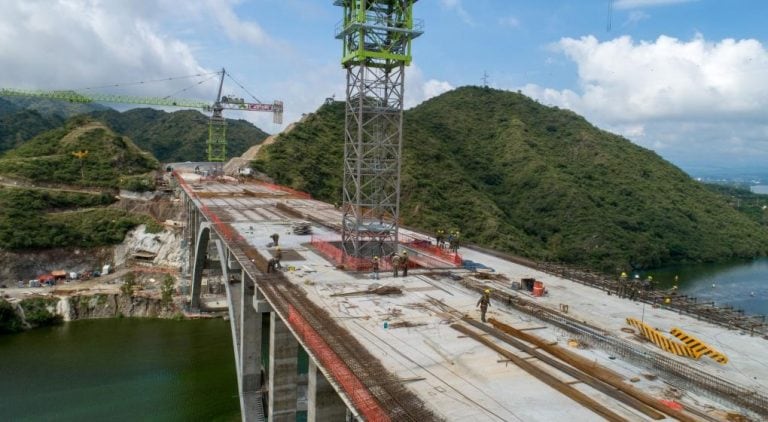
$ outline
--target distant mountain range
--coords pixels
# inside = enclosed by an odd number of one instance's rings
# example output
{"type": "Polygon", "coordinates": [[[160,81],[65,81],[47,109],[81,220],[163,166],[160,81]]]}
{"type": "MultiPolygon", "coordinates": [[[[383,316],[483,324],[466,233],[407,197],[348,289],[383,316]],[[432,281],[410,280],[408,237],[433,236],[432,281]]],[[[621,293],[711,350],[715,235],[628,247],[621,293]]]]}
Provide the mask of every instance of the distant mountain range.
{"type": "MultiPolygon", "coordinates": [[[[768,229],[734,209],[725,196],[714,192],[659,156],[619,136],[598,129],[571,111],[545,106],[521,94],[485,88],[465,87],[443,94],[405,112],[405,136],[403,153],[401,215],[404,223],[432,232],[438,229],[459,229],[467,241],[532,258],[582,265],[609,272],[687,262],[714,261],[765,255],[768,250],[768,229]]],[[[324,106],[271,145],[263,149],[253,166],[281,183],[308,192],[328,202],[340,202],[341,194],[344,110],[342,102],[324,106]]]]}
{"type": "MultiPolygon", "coordinates": [[[[44,99],[29,99],[21,97],[0,97],[0,154],[48,130],[61,126],[67,118],[85,113],[105,123],[115,131],[130,138],[141,148],[150,152],[161,162],[187,161],[203,161],[207,158],[208,116],[196,110],[182,110],[170,113],[150,108],[139,108],[121,112],[96,104],[80,104],[44,99]]],[[[269,135],[246,120],[227,119],[228,157],[238,156],[252,146],[264,140],[269,135]]]]}

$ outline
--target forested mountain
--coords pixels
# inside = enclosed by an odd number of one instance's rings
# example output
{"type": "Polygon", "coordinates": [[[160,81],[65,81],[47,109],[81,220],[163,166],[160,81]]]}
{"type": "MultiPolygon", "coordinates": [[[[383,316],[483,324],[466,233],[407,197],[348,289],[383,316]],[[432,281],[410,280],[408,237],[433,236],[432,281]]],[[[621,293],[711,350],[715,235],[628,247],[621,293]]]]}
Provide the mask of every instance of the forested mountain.
{"type": "MultiPolygon", "coordinates": [[[[141,148],[150,152],[162,162],[183,161],[207,161],[207,145],[209,116],[195,110],[180,110],[171,113],[149,108],[141,108],[120,112],[98,104],[79,104],[53,100],[18,97],[0,97],[0,153],[15,147],[45,131],[61,126],[66,119],[75,115],[88,114],[105,123],[116,132],[129,137],[141,148]]],[[[264,140],[269,135],[246,120],[227,119],[227,156],[232,157],[240,155],[252,146],[264,140]]]]}
{"type": "Polygon", "coordinates": [[[133,144],[130,139],[116,134],[102,123],[83,116],[69,120],[64,126],[45,132],[0,156],[0,175],[13,179],[13,183],[0,183],[0,248],[12,250],[37,249],[56,247],[86,247],[120,243],[127,231],[139,224],[146,223],[156,231],[159,227],[149,215],[131,213],[121,209],[107,207],[115,201],[114,190],[119,187],[134,190],[152,189],[154,182],[154,171],[160,166],[156,159],[133,144]],[[104,192],[77,191],[82,188],[103,188],[104,192]],[[28,182],[37,186],[31,187],[17,187],[15,182],[28,182]]]}
{"type": "MultiPolygon", "coordinates": [[[[404,223],[431,232],[439,228],[461,230],[463,238],[482,245],[528,257],[584,265],[611,272],[622,269],[655,267],[672,263],[721,260],[764,255],[768,249],[768,230],[734,209],[723,195],[711,191],[659,156],[619,136],[598,129],[573,112],[544,106],[521,94],[485,88],[464,87],[431,99],[405,113],[401,213],[404,223]]],[[[340,202],[343,142],[344,108],[342,102],[324,106],[263,151],[253,167],[273,177],[279,183],[310,192],[321,200],[340,202]]]]}
{"type": "MultiPolygon", "coordinates": [[[[41,115],[38,111],[18,109],[14,111],[8,108],[8,112],[4,113],[0,110],[0,154],[10,149],[14,148],[44,132],[60,126],[64,123],[65,119],[59,115],[41,115]]],[[[2,106],[2,99],[0,99],[0,109],[2,106]]]]}
{"type": "MultiPolygon", "coordinates": [[[[207,161],[208,116],[196,110],[181,110],[170,113],[149,108],[140,108],[122,112],[111,110],[90,113],[93,117],[106,123],[117,132],[130,137],[141,148],[150,152],[162,162],[197,161],[207,161]]],[[[238,156],[252,146],[264,140],[269,135],[247,121],[227,119],[227,157],[238,156]]]]}
{"type": "Polygon", "coordinates": [[[33,110],[46,117],[56,115],[66,119],[71,117],[100,110],[106,110],[110,108],[100,104],[92,103],[74,103],[62,100],[42,98],[15,96],[10,96],[6,97],[0,97],[0,115],[3,115],[3,110],[2,101],[9,103],[16,107],[15,111],[22,110],[33,110]]]}

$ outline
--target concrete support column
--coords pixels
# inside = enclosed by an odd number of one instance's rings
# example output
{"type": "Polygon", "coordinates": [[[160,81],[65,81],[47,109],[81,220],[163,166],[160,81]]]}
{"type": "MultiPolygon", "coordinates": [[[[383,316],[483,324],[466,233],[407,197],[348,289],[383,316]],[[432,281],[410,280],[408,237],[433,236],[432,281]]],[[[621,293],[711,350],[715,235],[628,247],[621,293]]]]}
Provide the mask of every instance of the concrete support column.
{"type": "Polygon", "coordinates": [[[270,316],[269,373],[269,387],[268,418],[270,422],[296,422],[297,400],[298,343],[285,324],[276,313],[272,312],[270,316]]]}
{"type": "Polygon", "coordinates": [[[307,422],[338,421],[345,421],[347,413],[347,407],[328,381],[323,373],[319,371],[314,361],[310,360],[308,374],[307,411],[307,422]]]}
{"type": "Polygon", "coordinates": [[[240,307],[240,338],[239,345],[240,367],[239,374],[241,378],[240,382],[241,390],[241,410],[245,420],[250,420],[249,416],[262,415],[261,392],[261,374],[262,314],[253,308],[253,299],[256,288],[254,281],[243,271],[241,271],[241,291],[239,309],[240,307]]]}

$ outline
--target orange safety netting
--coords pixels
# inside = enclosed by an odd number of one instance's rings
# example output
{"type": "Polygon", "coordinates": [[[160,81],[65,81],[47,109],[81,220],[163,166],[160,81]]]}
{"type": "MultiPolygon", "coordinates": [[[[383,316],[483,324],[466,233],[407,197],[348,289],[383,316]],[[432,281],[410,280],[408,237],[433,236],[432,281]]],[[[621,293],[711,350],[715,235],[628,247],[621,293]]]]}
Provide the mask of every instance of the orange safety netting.
{"type": "MultiPolygon", "coordinates": [[[[399,245],[411,251],[408,262],[408,268],[437,268],[456,267],[462,265],[462,257],[458,254],[443,250],[430,244],[429,240],[421,239],[407,235],[401,235],[399,245]]],[[[310,243],[315,249],[327,258],[338,265],[344,265],[345,268],[356,271],[372,271],[372,262],[370,258],[360,258],[348,256],[338,245],[342,242],[339,237],[319,236],[313,235],[310,243]]],[[[393,269],[388,256],[381,256],[378,268],[382,271],[393,269]]]]}
{"type": "Polygon", "coordinates": [[[288,322],[294,329],[296,333],[312,351],[321,364],[331,375],[334,381],[339,384],[364,419],[370,421],[390,421],[389,417],[367,388],[330,347],[324,339],[320,336],[294,307],[289,304],[288,311],[288,322]]]}

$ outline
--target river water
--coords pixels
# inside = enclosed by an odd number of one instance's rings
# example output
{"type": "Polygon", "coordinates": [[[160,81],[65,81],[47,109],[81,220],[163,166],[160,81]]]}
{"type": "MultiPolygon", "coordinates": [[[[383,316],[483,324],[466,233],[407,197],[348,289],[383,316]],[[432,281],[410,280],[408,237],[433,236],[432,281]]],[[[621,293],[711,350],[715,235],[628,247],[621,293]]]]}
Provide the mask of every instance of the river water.
{"type": "Polygon", "coordinates": [[[659,283],[661,288],[671,288],[675,283],[674,278],[678,276],[679,292],[696,297],[706,302],[713,301],[718,305],[730,305],[753,315],[768,315],[768,258],[760,258],[755,260],[716,264],[699,264],[669,267],[639,273],[640,277],[644,278],[650,275],[659,283]]]}
{"type": "Polygon", "coordinates": [[[177,421],[239,421],[239,404],[229,323],[221,320],[176,321],[141,319],[113,319],[72,322],[55,327],[38,329],[19,334],[0,336],[0,421],[130,421],[143,420],[177,421]]]}

